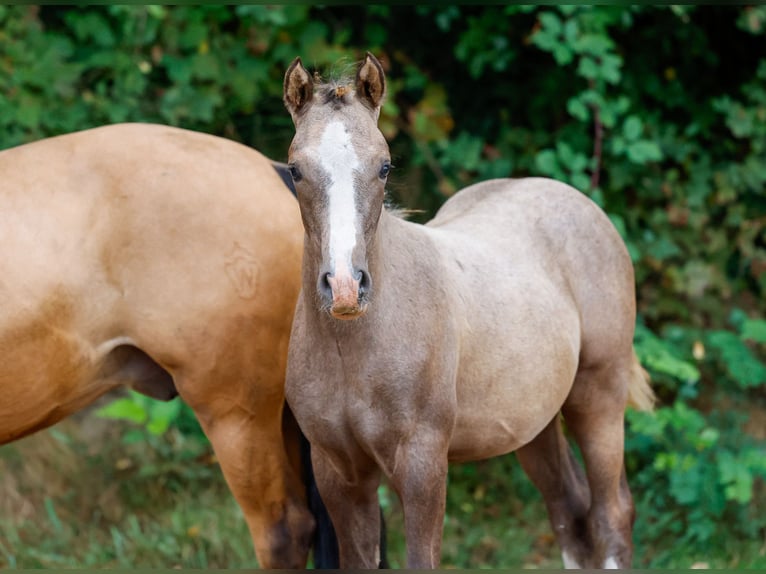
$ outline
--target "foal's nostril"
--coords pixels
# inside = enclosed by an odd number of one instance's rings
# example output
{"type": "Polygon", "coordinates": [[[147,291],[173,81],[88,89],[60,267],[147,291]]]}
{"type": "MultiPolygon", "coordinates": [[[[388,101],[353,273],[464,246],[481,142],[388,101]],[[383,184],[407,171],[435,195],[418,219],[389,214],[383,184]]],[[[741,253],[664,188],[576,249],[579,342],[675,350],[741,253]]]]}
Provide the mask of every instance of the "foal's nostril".
{"type": "Polygon", "coordinates": [[[331,272],[327,272],[320,275],[318,287],[321,294],[332,299],[332,289],[329,280],[332,276],[331,272]]]}
{"type": "Polygon", "coordinates": [[[369,293],[371,286],[371,279],[369,273],[365,270],[359,270],[360,277],[358,278],[359,282],[359,298],[369,293]]]}

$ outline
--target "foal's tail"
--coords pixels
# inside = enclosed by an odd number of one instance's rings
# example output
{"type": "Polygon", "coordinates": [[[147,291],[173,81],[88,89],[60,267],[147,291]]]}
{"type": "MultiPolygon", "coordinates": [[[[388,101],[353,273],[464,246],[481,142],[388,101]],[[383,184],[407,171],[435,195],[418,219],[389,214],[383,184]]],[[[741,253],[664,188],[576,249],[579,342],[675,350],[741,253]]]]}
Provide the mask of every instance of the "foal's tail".
{"type": "MultiPolygon", "coordinates": [[[[308,506],[315,519],[316,527],[313,543],[314,553],[314,568],[319,569],[339,569],[340,565],[338,544],[335,530],[331,521],[327,510],[320,496],[314,475],[310,452],[310,443],[299,428],[300,436],[301,463],[304,470],[304,481],[306,485],[308,506]]],[[[380,568],[388,568],[387,554],[386,531],[382,507],[380,513],[380,568]]]]}
{"type": "Polygon", "coordinates": [[[656,399],[655,395],[650,385],[650,378],[648,373],[642,366],[634,350],[633,353],[633,361],[631,371],[631,377],[628,389],[628,405],[639,411],[652,411],[656,399]]]}

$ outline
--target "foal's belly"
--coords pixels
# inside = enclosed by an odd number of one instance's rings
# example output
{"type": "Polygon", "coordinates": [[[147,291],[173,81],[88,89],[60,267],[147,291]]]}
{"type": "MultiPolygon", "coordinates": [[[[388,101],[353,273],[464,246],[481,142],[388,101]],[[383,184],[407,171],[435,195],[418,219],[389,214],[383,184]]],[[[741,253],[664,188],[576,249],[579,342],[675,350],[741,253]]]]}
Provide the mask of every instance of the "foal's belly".
{"type": "Polygon", "coordinates": [[[555,386],[544,389],[544,393],[532,393],[518,402],[498,399],[495,406],[485,404],[477,408],[460,408],[452,437],[448,456],[450,461],[461,462],[485,459],[506,454],[523,446],[535,438],[559,412],[571,388],[574,374],[571,379],[557,382],[555,386]]]}
{"type": "Polygon", "coordinates": [[[456,461],[476,460],[500,455],[513,451],[534,439],[559,412],[572,387],[578,366],[580,343],[579,319],[576,310],[566,299],[551,293],[543,305],[538,297],[536,305],[520,303],[511,307],[512,311],[490,322],[474,317],[475,324],[467,336],[463,337],[456,384],[457,404],[456,423],[450,445],[449,458],[456,461]]]}

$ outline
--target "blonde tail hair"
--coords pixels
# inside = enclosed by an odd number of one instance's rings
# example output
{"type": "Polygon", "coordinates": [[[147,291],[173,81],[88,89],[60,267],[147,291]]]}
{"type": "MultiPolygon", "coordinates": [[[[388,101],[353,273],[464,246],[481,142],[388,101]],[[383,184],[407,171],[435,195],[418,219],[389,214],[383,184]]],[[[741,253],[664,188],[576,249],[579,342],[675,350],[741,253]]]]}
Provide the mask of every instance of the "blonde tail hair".
{"type": "Polygon", "coordinates": [[[656,400],[656,397],[650,385],[650,377],[648,373],[642,366],[634,350],[633,355],[633,363],[630,383],[628,389],[628,406],[640,411],[652,411],[656,400]]]}

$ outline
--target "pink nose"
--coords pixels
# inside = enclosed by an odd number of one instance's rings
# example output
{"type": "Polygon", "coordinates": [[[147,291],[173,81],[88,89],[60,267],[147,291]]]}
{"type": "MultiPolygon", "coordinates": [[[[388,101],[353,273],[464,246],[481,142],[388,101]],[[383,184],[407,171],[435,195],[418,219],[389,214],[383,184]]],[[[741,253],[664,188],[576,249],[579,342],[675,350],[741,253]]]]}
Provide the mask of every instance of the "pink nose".
{"type": "Polygon", "coordinates": [[[327,279],[332,292],[332,301],[331,314],[335,317],[341,319],[352,319],[359,315],[362,311],[359,301],[359,293],[360,281],[355,279],[350,274],[345,273],[334,276],[329,276],[327,279]]]}

